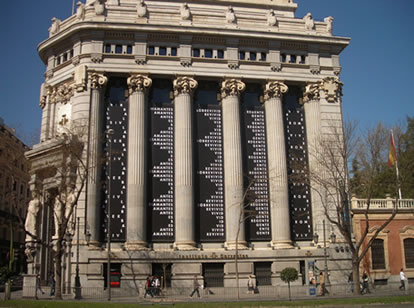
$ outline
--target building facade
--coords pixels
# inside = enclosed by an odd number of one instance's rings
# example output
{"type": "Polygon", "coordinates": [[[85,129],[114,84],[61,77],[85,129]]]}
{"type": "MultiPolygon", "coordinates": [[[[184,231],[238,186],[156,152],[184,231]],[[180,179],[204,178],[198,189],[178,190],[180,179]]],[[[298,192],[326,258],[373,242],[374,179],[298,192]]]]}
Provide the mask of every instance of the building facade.
{"type": "Polygon", "coordinates": [[[29,165],[24,153],[30,149],[16,135],[15,130],[7,126],[0,117],[0,214],[0,255],[0,267],[9,266],[11,246],[14,251],[14,261],[12,270],[17,273],[24,272],[25,268],[25,260],[22,247],[23,249],[25,242],[25,235],[21,224],[26,214],[27,203],[30,198],[29,179],[29,165]],[[13,237],[13,246],[9,245],[13,237]]]}
{"type": "MultiPolygon", "coordinates": [[[[414,199],[406,199],[398,200],[398,204],[396,207],[396,200],[390,197],[383,199],[372,199],[368,212],[368,220],[369,224],[367,237],[365,244],[369,241],[381,225],[387,221],[392,214],[394,209],[397,208],[397,213],[391,222],[378,234],[365,258],[361,263],[361,269],[369,273],[374,283],[381,284],[386,284],[389,282],[400,282],[400,277],[399,273],[402,268],[410,282],[414,279],[414,199]]],[[[367,200],[354,198],[352,200],[353,225],[355,237],[357,241],[361,239],[361,235],[364,231],[366,227],[366,221],[365,214],[367,210],[367,200]]]]}
{"type": "MultiPolygon", "coordinates": [[[[32,189],[42,190],[42,202],[46,205],[53,197],[57,176],[44,171],[46,160],[53,163],[57,148],[56,137],[64,134],[64,128],[87,122],[88,138],[84,153],[88,166],[88,181],[74,213],[80,224],[80,277],[82,285],[106,287],[107,239],[111,241],[111,271],[121,273],[120,288],[133,288],[150,274],[164,275],[167,285],[190,287],[195,274],[209,287],[235,287],[235,248],[239,251],[239,271],[242,284],[251,273],[261,285],[278,285],[280,271],[288,265],[297,268],[306,284],[309,261],[323,260],[323,248],[313,244],[314,233],[322,235],[322,205],[307,183],[298,184],[289,180],[289,174],[302,172],[295,168],[295,160],[316,164],[308,154],[332,124],[342,127],[339,53],[350,43],[348,38],[332,36],[332,16],[315,22],[309,12],[304,18],[295,18],[296,4],[290,0],[197,1],[90,0],[78,4],[76,14],[63,21],[53,18],[49,38],[39,44],[38,52],[46,66],[45,81],[41,88],[42,128],[40,142],[27,155],[32,163],[32,189]],[[110,204],[110,230],[107,220],[110,204]]],[[[350,268],[349,257],[344,250],[336,252],[333,245],[327,250],[332,282],[343,280],[342,269],[350,268]]],[[[32,265],[33,272],[40,269],[45,280],[48,268],[46,252],[38,250],[32,265]]],[[[67,285],[73,284],[74,264],[67,258],[66,276],[67,285]]],[[[52,235],[46,229],[41,236],[45,240],[52,235]]],[[[331,226],[327,226],[327,235],[335,231],[331,226]]]]}

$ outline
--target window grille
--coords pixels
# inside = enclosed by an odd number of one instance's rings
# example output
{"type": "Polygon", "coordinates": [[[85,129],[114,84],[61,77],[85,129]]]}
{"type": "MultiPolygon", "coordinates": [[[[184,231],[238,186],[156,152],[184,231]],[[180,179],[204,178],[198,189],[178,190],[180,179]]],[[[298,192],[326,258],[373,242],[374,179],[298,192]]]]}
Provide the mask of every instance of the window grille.
{"type": "Polygon", "coordinates": [[[256,278],[256,285],[258,286],[271,285],[271,262],[256,262],[258,263],[254,263],[254,270],[256,278]]]}
{"type": "Polygon", "coordinates": [[[222,263],[204,263],[203,266],[204,286],[207,287],[224,287],[224,264],[222,263]]]}
{"type": "Polygon", "coordinates": [[[384,243],[385,242],[381,239],[375,239],[372,243],[371,249],[372,259],[372,267],[374,270],[377,269],[384,269],[386,268],[385,263],[384,243]]]}
{"type": "Polygon", "coordinates": [[[414,268],[414,238],[406,238],[408,239],[404,239],[404,245],[405,257],[406,267],[409,268],[414,268]]]}

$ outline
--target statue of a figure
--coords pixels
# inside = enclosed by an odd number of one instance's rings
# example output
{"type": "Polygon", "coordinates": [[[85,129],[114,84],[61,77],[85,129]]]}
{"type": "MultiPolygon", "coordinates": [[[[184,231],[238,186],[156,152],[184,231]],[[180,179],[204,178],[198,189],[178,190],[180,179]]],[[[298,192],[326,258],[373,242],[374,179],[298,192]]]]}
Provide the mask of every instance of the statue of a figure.
{"type": "Polygon", "coordinates": [[[27,214],[25,222],[25,229],[27,233],[26,238],[26,242],[31,242],[36,241],[37,237],[37,217],[39,212],[41,208],[41,204],[39,196],[37,192],[35,192],[34,191],[32,200],[29,202],[28,207],[27,214]]]}
{"type": "Polygon", "coordinates": [[[49,29],[49,34],[50,36],[54,35],[59,32],[60,28],[60,25],[61,21],[55,17],[52,18],[52,23],[50,28],[49,29]]]}
{"type": "Polygon", "coordinates": [[[191,13],[189,7],[187,3],[183,3],[181,6],[180,11],[181,19],[184,20],[189,20],[191,16],[191,13]]]}
{"type": "Polygon", "coordinates": [[[104,15],[105,9],[105,1],[103,0],[96,0],[95,4],[94,5],[96,15],[104,15]]]}
{"type": "Polygon", "coordinates": [[[136,8],[138,17],[146,17],[147,13],[147,7],[144,1],[145,0],[140,0],[138,3],[136,8]]]}
{"type": "Polygon", "coordinates": [[[270,10],[267,15],[267,22],[269,26],[277,26],[277,18],[275,13],[273,9],[270,9],[270,10]]]}
{"type": "Polygon", "coordinates": [[[305,22],[305,29],[308,30],[314,30],[315,25],[314,22],[313,18],[311,13],[307,13],[303,19],[305,22]]]}
{"type": "Polygon", "coordinates": [[[236,19],[236,17],[233,9],[232,6],[229,6],[226,12],[226,21],[229,23],[235,23],[236,19]]]}
{"type": "Polygon", "coordinates": [[[326,31],[331,34],[332,34],[333,26],[333,22],[334,18],[331,16],[324,18],[324,22],[327,24],[326,27],[326,31]]]}
{"type": "Polygon", "coordinates": [[[85,6],[82,2],[78,1],[77,4],[77,8],[76,15],[77,19],[82,21],[84,19],[85,15],[85,6]]]}

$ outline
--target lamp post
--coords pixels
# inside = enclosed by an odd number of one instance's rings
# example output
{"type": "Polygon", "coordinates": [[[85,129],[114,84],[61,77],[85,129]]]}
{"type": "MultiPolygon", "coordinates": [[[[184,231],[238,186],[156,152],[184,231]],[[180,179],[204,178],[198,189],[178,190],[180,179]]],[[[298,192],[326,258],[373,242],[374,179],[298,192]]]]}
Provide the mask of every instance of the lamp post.
{"type": "Polygon", "coordinates": [[[112,153],[112,140],[114,133],[114,129],[107,129],[107,137],[109,144],[109,152],[108,175],[108,193],[109,199],[108,197],[107,216],[107,281],[108,297],[108,301],[112,300],[111,299],[111,230],[111,223],[110,225],[111,219],[111,181],[112,175],[111,176],[112,153]]]}
{"type": "Polygon", "coordinates": [[[75,286],[75,299],[79,300],[80,299],[82,298],[81,293],[81,286],[79,274],[79,231],[80,217],[77,217],[77,246],[76,265],[75,286]]]}

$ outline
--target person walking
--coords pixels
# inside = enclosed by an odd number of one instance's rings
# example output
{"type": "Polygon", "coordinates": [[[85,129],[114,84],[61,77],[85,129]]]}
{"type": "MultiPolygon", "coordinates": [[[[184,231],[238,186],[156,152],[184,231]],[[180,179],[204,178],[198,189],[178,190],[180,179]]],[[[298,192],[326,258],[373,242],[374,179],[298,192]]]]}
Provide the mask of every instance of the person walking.
{"type": "Polygon", "coordinates": [[[42,295],[46,293],[42,290],[40,283],[41,283],[40,278],[40,274],[37,274],[36,276],[36,280],[35,285],[36,283],[35,289],[36,287],[35,292],[35,297],[37,300],[37,293],[38,289],[40,291],[42,295]]]}
{"type": "Polygon", "coordinates": [[[400,280],[401,284],[399,288],[400,290],[404,290],[406,289],[405,284],[406,277],[404,272],[403,269],[404,268],[401,268],[400,273],[400,280]]]}
{"type": "Polygon", "coordinates": [[[148,293],[152,298],[154,297],[151,290],[151,277],[149,276],[148,275],[145,283],[145,292],[144,297],[145,299],[148,293]]]}
{"type": "Polygon", "coordinates": [[[353,272],[351,272],[348,277],[348,285],[349,283],[350,292],[353,293],[354,291],[353,275],[353,272]]]}
{"type": "Polygon", "coordinates": [[[199,288],[200,288],[200,284],[197,279],[197,278],[196,274],[194,277],[193,284],[193,288],[194,288],[190,296],[191,297],[193,296],[196,291],[199,298],[200,297],[199,288]]]}
{"type": "Polygon", "coordinates": [[[320,285],[319,294],[320,296],[324,296],[325,294],[325,274],[324,272],[320,272],[320,279],[319,281],[320,285]]]}
{"type": "Polygon", "coordinates": [[[361,294],[367,293],[371,293],[369,289],[369,288],[368,284],[369,280],[368,276],[365,270],[363,273],[362,279],[362,283],[363,287],[361,291],[361,294]]]}
{"type": "Polygon", "coordinates": [[[48,295],[53,296],[54,296],[55,292],[55,283],[56,285],[53,272],[51,273],[50,274],[49,280],[50,288],[50,294],[48,295]]]}
{"type": "Polygon", "coordinates": [[[247,284],[248,288],[247,294],[254,294],[254,283],[253,279],[251,275],[250,274],[248,280],[247,284]]]}

